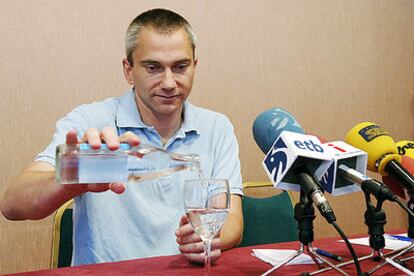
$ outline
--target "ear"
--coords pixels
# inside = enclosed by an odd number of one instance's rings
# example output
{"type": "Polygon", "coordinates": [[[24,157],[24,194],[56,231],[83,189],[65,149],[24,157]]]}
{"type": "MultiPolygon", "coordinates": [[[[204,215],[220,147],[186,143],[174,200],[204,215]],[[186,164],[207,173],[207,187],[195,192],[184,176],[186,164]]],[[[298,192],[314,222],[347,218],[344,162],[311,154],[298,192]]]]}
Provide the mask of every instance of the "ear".
{"type": "Polygon", "coordinates": [[[193,78],[196,74],[197,70],[198,58],[195,58],[193,62],[194,66],[193,67],[193,78]]]}
{"type": "Polygon", "coordinates": [[[128,84],[133,85],[135,85],[135,79],[132,73],[132,66],[131,66],[126,58],[125,57],[122,61],[123,69],[124,76],[128,84]]]}

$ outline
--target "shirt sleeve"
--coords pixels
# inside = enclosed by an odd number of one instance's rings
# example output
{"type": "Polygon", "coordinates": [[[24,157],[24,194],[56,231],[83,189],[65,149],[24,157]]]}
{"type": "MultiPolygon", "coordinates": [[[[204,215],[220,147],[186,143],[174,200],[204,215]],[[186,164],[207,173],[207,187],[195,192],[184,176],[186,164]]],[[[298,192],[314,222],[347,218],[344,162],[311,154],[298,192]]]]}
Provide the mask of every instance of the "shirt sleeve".
{"type": "Polygon", "coordinates": [[[117,110],[119,105],[119,98],[109,98],[103,101],[80,105],[74,109],[56,123],[56,130],[49,145],[40,153],[35,157],[35,161],[42,161],[50,163],[53,167],[55,165],[56,146],[66,143],[66,134],[72,130],[76,130],[79,140],[83,136],[87,129],[93,127],[99,130],[106,126],[110,126],[116,129],[115,119],[117,110]]]}
{"type": "Polygon", "coordinates": [[[242,179],[240,167],[239,153],[239,149],[237,139],[234,133],[234,129],[231,123],[227,117],[224,118],[219,126],[216,131],[220,132],[219,138],[217,142],[217,146],[215,148],[215,162],[212,173],[212,178],[221,179],[228,179],[231,193],[236,194],[243,195],[242,186],[242,179]]]}
{"type": "Polygon", "coordinates": [[[57,146],[66,142],[66,134],[71,130],[76,130],[78,135],[78,139],[83,136],[84,133],[88,127],[86,118],[82,114],[82,108],[76,108],[61,119],[56,123],[56,130],[53,136],[50,144],[40,153],[35,157],[34,161],[43,161],[55,166],[56,148],[57,146]]]}

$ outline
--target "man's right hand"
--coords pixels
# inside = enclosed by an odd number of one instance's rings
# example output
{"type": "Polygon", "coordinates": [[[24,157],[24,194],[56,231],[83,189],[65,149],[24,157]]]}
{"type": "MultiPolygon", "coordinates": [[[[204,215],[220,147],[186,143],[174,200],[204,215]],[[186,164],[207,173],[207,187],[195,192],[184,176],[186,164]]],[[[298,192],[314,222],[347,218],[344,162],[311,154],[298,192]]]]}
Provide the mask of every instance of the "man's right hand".
{"type": "MultiPolygon", "coordinates": [[[[14,179],[8,186],[0,202],[0,209],[4,216],[11,220],[34,219],[41,219],[51,214],[67,201],[81,194],[88,192],[101,192],[110,190],[118,194],[125,192],[125,185],[121,183],[89,184],[56,185],[55,178],[55,169],[51,164],[43,161],[35,161],[23,173],[14,179]]],[[[139,138],[131,132],[127,132],[119,137],[114,129],[106,126],[100,133],[97,129],[89,128],[83,138],[78,142],[76,131],[69,131],[66,136],[66,144],[89,143],[93,149],[99,149],[103,141],[107,144],[109,149],[114,150],[118,149],[120,143],[128,143],[132,146],[139,146],[139,138]]]]}
{"type": "MultiPolygon", "coordinates": [[[[74,130],[68,132],[66,136],[66,144],[88,143],[92,149],[99,149],[102,143],[106,144],[110,150],[115,150],[119,149],[121,143],[127,143],[133,146],[138,146],[140,142],[138,136],[131,132],[127,132],[120,136],[118,136],[116,132],[113,128],[109,127],[104,127],[100,133],[96,128],[92,128],[88,129],[80,141],[78,140],[76,131],[74,130]]],[[[101,192],[109,190],[113,191],[115,193],[120,194],[124,192],[126,188],[124,183],[101,183],[99,184],[75,184],[65,185],[65,189],[70,192],[74,193],[76,195],[82,194],[86,192],[101,192]]]]}

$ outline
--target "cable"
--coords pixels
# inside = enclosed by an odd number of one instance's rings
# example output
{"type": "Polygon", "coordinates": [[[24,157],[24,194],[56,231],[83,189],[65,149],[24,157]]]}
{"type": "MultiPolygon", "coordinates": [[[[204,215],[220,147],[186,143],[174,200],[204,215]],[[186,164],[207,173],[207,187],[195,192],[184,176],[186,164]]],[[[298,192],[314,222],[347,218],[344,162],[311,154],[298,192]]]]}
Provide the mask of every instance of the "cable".
{"type": "Polygon", "coordinates": [[[402,202],[398,199],[396,199],[395,202],[407,212],[410,216],[414,218],[414,213],[402,202]]]}
{"type": "Polygon", "coordinates": [[[352,246],[345,234],[336,222],[335,221],[331,223],[342,238],[345,242],[349,250],[354,261],[355,266],[358,274],[358,276],[366,275],[361,270],[360,264],[358,259],[352,246]]]}

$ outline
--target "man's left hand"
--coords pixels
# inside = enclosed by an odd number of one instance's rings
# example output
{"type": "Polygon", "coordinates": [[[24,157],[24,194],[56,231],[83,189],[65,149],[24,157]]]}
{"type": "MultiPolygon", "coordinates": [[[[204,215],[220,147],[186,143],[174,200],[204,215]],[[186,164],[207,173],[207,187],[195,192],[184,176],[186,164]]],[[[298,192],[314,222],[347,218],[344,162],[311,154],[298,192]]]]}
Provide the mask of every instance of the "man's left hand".
{"type": "MultiPolygon", "coordinates": [[[[194,231],[188,220],[187,216],[184,214],[180,220],[179,227],[176,231],[176,240],[179,245],[179,251],[187,257],[189,261],[197,263],[204,263],[205,259],[204,248],[203,242],[198,234],[194,232],[194,231]]],[[[211,263],[217,260],[221,255],[221,251],[220,247],[221,241],[219,237],[215,237],[212,241],[211,246],[211,263]]]]}

